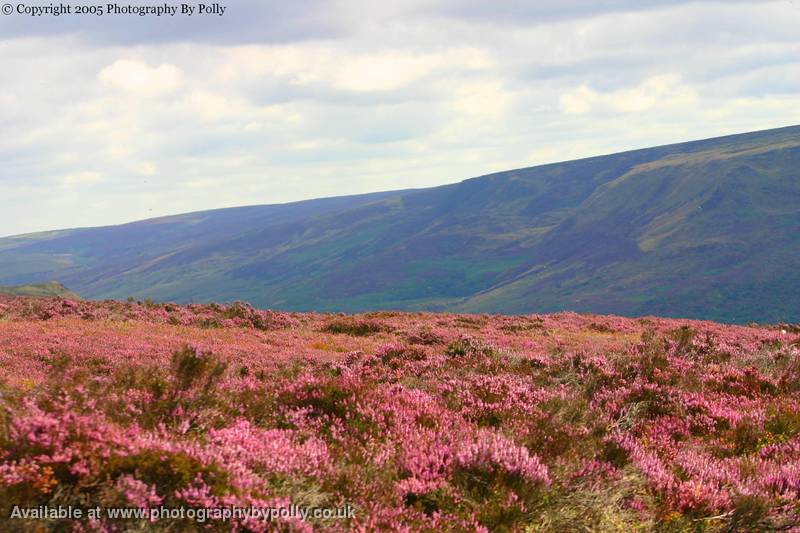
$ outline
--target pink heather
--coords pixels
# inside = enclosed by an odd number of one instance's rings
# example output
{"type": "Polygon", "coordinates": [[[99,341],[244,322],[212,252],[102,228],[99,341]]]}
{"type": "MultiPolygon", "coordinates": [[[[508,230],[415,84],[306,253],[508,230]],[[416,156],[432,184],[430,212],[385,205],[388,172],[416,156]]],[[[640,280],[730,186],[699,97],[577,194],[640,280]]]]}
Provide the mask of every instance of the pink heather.
{"type": "MultiPolygon", "coordinates": [[[[244,304],[187,306],[0,297],[0,512],[12,500],[21,505],[53,504],[197,507],[271,505],[354,506],[357,517],[345,521],[287,522],[278,526],[293,531],[451,531],[534,530],[575,527],[600,531],[609,524],[591,518],[610,515],[622,528],[670,522],[677,531],[703,524],[721,528],[791,530],[800,495],[800,340],[797,330],[719,325],[710,322],[652,318],[632,319],[567,313],[521,316],[376,313],[354,317],[261,311],[244,304]]],[[[224,525],[225,530],[271,530],[262,521],[236,520],[224,525]]],[[[117,531],[121,525],[102,520],[84,524],[86,530],[117,531]]]]}

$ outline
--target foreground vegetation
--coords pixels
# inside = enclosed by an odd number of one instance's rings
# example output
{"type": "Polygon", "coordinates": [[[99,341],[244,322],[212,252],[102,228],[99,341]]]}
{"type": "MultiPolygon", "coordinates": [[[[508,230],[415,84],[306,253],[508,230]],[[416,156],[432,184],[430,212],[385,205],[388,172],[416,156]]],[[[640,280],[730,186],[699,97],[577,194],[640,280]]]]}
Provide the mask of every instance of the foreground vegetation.
{"type": "Polygon", "coordinates": [[[516,531],[715,531],[791,530],[800,526],[800,332],[789,326],[771,328],[726,326],[705,322],[574,315],[505,316],[378,313],[358,316],[272,313],[241,304],[189,306],[0,297],[0,525],[4,530],[169,531],[205,530],[516,531]],[[354,507],[355,517],[331,519],[192,521],[186,519],[46,521],[10,517],[14,506],[223,508],[292,505],[307,507],[354,507]]]}

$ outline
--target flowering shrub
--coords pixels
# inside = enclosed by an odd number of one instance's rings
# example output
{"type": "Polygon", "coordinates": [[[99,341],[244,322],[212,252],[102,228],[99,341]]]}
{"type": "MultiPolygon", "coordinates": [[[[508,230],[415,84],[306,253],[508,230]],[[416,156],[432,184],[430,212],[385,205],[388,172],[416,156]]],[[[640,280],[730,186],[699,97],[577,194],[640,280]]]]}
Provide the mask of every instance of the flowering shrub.
{"type": "Polygon", "coordinates": [[[261,311],[244,304],[179,306],[174,304],[98,302],[0,297],[0,525],[2,530],[171,531],[197,530],[464,531],[707,531],[800,530],[800,332],[792,327],[738,327],[696,321],[585,316],[569,313],[525,317],[382,313],[352,317],[261,311]],[[286,518],[271,522],[242,518],[201,524],[177,517],[141,522],[131,518],[46,522],[9,518],[12,506],[199,507],[292,505],[312,507],[354,506],[356,516],[340,520],[286,518]]]}

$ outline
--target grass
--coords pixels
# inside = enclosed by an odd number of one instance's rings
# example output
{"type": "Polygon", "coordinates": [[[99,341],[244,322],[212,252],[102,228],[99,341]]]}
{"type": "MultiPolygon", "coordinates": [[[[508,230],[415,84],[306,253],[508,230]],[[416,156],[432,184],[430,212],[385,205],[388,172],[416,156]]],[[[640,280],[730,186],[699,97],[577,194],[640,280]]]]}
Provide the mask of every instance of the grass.
{"type": "Polygon", "coordinates": [[[71,299],[79,300],[80,296],[74,292],[68,289],[56,281],[46,283],[12,286],[0,286],[0,294],[19,296],[46,297],[61,297],[71,299]]]}

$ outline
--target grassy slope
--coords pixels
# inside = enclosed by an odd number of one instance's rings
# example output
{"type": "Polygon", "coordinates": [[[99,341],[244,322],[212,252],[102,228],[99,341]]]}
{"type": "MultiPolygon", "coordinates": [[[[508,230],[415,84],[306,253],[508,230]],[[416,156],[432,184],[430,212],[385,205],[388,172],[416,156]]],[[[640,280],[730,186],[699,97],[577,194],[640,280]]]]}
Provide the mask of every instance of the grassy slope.
{"type": "Polygon", "coordinates": [[[753,316],[767,321],[797,316],[798,275],[794,271],[799,236],[789,228],[800,226],[800,181],[796,172],[800,161],[799,147],[778,144],[754,150],[743,147],[738,151],[713,152],[669,160],[668,164],[644,165],[596,192],[569,222],[552,231],[541,248],[550,251],[548,269],[529,275],[468,300],[461,308],[472,310],[492,310],[501,306],[509,310],[523,310],[536,298],[543,310],[565,308],[603,312],[625,306],[628,313],[702,316],[712,319],[744,321],[753,316]],[[616,253],[605,255],[616,247],[616,253]]]}
{"type": "Polygon", "coordinates": [[[48,282],[48,283],[13,286],[0,286],[0,294],[6,295],[19,296],[48,297],[60,297],[72,299],[81,299],[78,295],[57,282],[48,282]]]}

